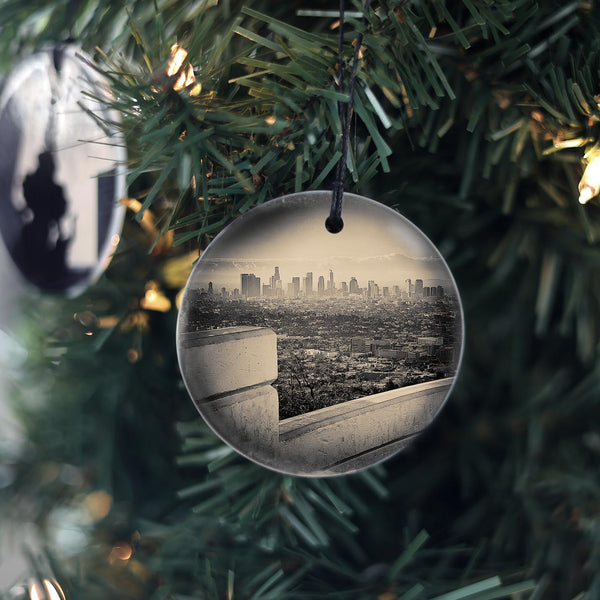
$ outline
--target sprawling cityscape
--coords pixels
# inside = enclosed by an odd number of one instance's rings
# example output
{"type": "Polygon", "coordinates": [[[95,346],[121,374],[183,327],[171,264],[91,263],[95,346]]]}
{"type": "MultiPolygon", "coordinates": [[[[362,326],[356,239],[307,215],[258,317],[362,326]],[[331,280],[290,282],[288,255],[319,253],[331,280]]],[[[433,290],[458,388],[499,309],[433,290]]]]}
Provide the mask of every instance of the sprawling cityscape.
{"type": "Polygon", "coordinates": [[[214,286],[212,280],[189,290],[186,296],[187,331],[245,325],[271,327],[278,335],[278,378],[273,385],[279,392],[280,420],[342,402],[396,388],[455,375],[459,358],[462,338],[460,308],[453,283],[446,280],[408,279],[395,285],[381,286],[374,280],[360,281],[355,277],[337,283],[333,269],[317,276],[312,270],[301,276],[294,276],[284,284],[279,267],[275,265],[271,274],[261,286],[261,278],[252,273],[240,273],[238,287],[214,286]]]}

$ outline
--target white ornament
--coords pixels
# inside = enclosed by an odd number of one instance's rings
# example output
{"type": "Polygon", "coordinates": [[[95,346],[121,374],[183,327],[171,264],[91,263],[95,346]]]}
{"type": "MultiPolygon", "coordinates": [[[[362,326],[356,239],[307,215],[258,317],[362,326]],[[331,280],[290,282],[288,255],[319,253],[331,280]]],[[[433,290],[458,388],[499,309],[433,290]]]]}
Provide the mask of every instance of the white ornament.
{"type": "Polygon", "coordinates": [[[332,192],[316,191],[285,196],[256,207],[234,221],[205,250],[190,276],[182,301],[177,330],[177,347],[182,375],[196,407],[216,433],[241,454],[269,468],[297,475],[318,476],[348,473],[373,465],[403,448],[429,425],[444,403],[454,383],[463,348],[463,317],[458,291],[446,263],[429,239],[407,219],[382,204],[351,194],[344,195],[342,232],[332,235],[325,228],[332,192]]]}

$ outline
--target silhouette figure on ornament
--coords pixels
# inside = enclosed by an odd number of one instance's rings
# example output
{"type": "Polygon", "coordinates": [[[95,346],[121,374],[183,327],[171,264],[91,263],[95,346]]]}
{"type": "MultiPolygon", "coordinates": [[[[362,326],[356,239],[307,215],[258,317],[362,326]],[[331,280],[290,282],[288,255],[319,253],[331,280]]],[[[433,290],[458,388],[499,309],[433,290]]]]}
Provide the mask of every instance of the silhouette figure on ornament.
{"type": "Polygon", "coordinates": [[[69,276],[69,269],[66,263],[66,252],[71,240],[62,229],[61,222],[67,211],[67,204],[62,187],[54,182],[55,165],[51,150],[39,154],[37,171],[26,176],[23,182],[23,191],[27,207],[24,212],[29,213],[27,221],[23,226],[16,253],[17,261],[28,280],[47,289],[62,289],[69,276]]]}

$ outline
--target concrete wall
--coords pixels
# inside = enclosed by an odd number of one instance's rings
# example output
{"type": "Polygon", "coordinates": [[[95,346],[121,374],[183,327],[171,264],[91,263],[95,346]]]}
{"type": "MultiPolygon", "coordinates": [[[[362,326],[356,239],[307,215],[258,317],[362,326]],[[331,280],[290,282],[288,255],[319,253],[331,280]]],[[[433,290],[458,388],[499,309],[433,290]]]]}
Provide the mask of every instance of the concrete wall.
{"type": "Polygon", "coordinates": [[[194,391],[193,398],[208,398],[264,383],[272,383],[278,377],[277,364],[277,337],[274,331],[268,328],[258,327],[238,326],[179,334],[178,339],[180,365],[189,389],[194,391]]]}
{"type": "Polygon", "coordinates": [[[280,421],[277,391],[271,385],[277,377],[276,335],[271,329],[254,327],[232,327],[179,335],[180,364],[188,389],[198,409],[216,433],[239,452],[267,466],[290,473],[308,475],[330,475],[355,471],[382,460],[405,446],[432,421],[448,394],[453,382],[452,378],[414,385],[357,399],[280,421]]]}
{"type": "Polygon", "coordinates": [[[353,400],[280,421],[280,457],[303,456],[306,470],[319,472],[324,470],[332,473],[353,471],[377,462],[401,449],[417,434],[424,430],[431,422],[441,407],[451,388],[453,377],[410,386],[353,400]]]}
{"type": "Polygon", "coordinates": [[[225,441],[241,453],[259,462],[273,465],[279,433],[279,405],[277,392],[271,385],[277,377],[277,337],[274,331],[268,328],[250,327],[230,327],[218,329],[179,334],[178,339],[180,367],[189,392],[197,408],[214,431],[225,441]]]}

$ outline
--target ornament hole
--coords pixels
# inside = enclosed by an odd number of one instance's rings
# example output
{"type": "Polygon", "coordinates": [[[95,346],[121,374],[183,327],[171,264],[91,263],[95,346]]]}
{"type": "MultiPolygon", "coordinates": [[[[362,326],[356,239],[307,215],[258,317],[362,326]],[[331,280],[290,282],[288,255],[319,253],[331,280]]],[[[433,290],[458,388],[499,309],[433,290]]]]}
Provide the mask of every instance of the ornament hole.
{"type": "Polygon", "coordinates": [[[331,217],[331,216],[326,219],[325,226],[328,231],[333,234],[340,233],[344,226],[344,223],[341,217],[331,217]]]}

